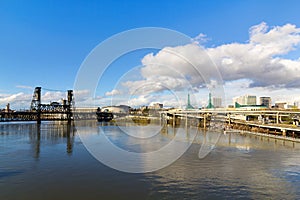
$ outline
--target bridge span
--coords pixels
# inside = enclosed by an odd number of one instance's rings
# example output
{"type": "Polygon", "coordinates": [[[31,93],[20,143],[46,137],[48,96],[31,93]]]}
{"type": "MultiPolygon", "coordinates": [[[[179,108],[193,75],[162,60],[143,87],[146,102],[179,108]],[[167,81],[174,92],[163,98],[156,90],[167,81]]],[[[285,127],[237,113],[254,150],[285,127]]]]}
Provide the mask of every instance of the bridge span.
{"type": "Polygon", "coordinates": [[[206,129],[210,127],[218,127],[224,130],[236,129],[249,132],[253,132],[285,137],[300,138],[300,129],[299,125],[300,117],[300,111],[296,110],[240,110],[218,109],[204,109],[202,110],[174,110],[164,111],[160,112],[160,116],[162,123],[171,124],[174,126],[185,123],[185,126],[194,125],[206,129]]]}

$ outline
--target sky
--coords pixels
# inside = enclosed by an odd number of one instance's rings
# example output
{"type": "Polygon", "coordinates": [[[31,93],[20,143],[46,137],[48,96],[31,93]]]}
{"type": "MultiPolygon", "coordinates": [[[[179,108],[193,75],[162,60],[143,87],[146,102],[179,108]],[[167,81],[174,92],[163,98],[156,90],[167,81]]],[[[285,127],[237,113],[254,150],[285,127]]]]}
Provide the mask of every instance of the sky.
{"type": "Polygon", "coordinates": [[[271,96],[273,101],[287,101],[291,104],[300,101],[300,2],[296,0],[277,1],[265,0],[233,0],[223,1],[212,0],[178,1],[174,0],[156,1],[56,1],[25,1],[3,0],[0,3],[0,108],[4,108],[8,102],[13,109],[29,109],[34,87],[42,86],[43,102],[57,101],[65,96],[66,90],[72,89],[81,65],[92,50],[103,41],[124,31],[145,27],[160,27],[174,30],[193,38],[188,44],[163,48],[159,50],[148,49],[132,52],[122,56],[111,64],[100,81],[96,91],[92,98],[87,96],[88,92],[78,91],[75,96],[76,104],[84,106],[104,106],[108,104],[126,104],[137,106],[160,102],[167,106],[185,106],[188,91],[192,94],[192,103],[196,108],[207,105],[209,88],[214,82],[205,82],[187,63],[167,51],[172,51],[184,56],[197,65],[198,69],[205,74],[210,72],[205,61],[200,59],[203,52],[208,55],[211,61],[218,69],[223,81],[222,85],[224,89],[224,105],[232,104],[232,98],[239,95],[252,94],[259,96],[271,96]],[[186,88],[192,88],[191,92],[186,88]]]}

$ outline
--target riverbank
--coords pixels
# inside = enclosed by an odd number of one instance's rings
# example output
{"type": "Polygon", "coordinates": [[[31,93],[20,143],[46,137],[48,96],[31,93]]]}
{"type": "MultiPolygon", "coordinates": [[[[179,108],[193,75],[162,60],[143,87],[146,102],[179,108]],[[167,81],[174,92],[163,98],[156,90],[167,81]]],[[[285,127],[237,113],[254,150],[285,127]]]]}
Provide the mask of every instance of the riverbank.
{"type": "Polygon", "coordinates": [[[258,136],[265,137],[269,138],[276,139],[280,140],[293,142],[300,143],[300,138],[296,138],[290,137],[279,135],[270,134],[257,132],[248,131],[236,129],[231,129],[233,130],[227,130],[223,132],[227,134],[230,133],[237,133],[241,135],[245,135],[245,134],[258,136]]]}
{"type": "Polygon", "coordinates": [[[146,125],[151,123],[155,124],[159,124],[160,122],[160,118],[156,117],[143,116],[129,115],[128,116],[120,117],[113,119],[112,122],[123,123],[129,123],[142,124],[146,125]]]}

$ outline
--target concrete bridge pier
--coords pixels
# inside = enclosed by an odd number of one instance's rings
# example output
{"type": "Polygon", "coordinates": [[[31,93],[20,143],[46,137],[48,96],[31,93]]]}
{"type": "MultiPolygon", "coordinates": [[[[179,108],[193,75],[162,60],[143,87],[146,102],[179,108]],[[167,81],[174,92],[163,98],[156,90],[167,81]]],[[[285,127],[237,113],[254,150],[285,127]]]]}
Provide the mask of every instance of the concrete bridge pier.
{"type": "Polygon", "coordinates": [[[282,132],[282,136],[286,137],[286,129],[283,129],[282,132]]]}
{"type": "Polygon", "coordinates": [[[203,128],[206,129],[207,117],[206,119],[207,115],[205,113],[203,116],[203,128]]]}
{"type": "Polygon", "coordinates": [[[188,117],[186,112],[185,121],[185,126],[187,129],[188,125],[188,117]]]}
{"type": "Polygon", "coordinates": [[[176,124],[176,116],[177,115],[173,114],[172,124],[174,128],[176,124]]]}

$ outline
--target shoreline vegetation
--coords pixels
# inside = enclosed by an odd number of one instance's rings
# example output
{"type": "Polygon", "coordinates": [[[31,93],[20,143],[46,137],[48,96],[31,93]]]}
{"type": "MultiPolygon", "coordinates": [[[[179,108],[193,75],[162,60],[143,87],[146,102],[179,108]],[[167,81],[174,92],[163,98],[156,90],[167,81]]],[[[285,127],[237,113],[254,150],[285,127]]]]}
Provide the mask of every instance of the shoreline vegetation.
{"type": "Polygon", "coordinates": [[[133,115],[129,115],[127,116],[115,118],[112,120],[111,120],[112,122],[121,123],[132,123],[144,125],[153,124],[159,124],[160,122],[160,118],[158,117],[141,116],[139,116],[133,115]]]}

